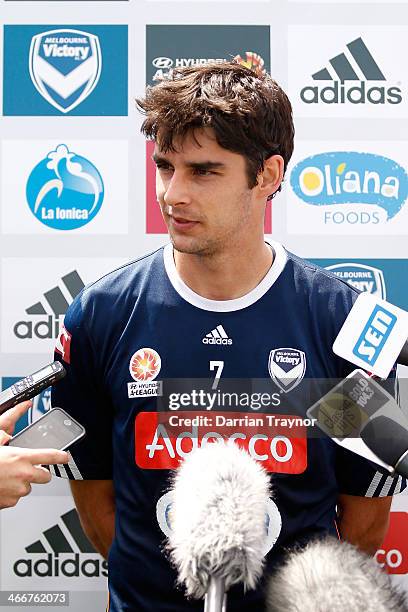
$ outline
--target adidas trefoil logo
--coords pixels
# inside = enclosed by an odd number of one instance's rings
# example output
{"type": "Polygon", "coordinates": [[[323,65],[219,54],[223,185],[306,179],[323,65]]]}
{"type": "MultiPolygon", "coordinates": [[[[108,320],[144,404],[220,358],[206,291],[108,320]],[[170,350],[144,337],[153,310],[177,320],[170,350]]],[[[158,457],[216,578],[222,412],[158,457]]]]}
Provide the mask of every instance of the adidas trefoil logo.
{"type": "Polygon", "coordinates": [[[331,104],[342,104],[346,103],[357,104],[369,103],[374,104],[399,104],[402,100],[402,90],[398,87],[392,87],[386,88],[383,84],[386,78],[363,40],[359,37],[346,45],[347,50],[329,59],[329,66],[318,71],[312,75],[313,81],[332,81],[332,85],[326,85],[321,88],[317,85],[304,87],[300,93],[301,100],[308,104],[320,103],[331,104]],[[378,82],[378,86],[367,87],[367,82],[378,82]],[[351,81],[350,86],[345,85],[345,81],[351,81]]]}
{"type": "Polygon", "coordinates": [[[219,325],[210,332],[202,339],[202,344],[217,345],[232,345],[233,342],[231,338],[229,338],[222,325],[219,325]]]}

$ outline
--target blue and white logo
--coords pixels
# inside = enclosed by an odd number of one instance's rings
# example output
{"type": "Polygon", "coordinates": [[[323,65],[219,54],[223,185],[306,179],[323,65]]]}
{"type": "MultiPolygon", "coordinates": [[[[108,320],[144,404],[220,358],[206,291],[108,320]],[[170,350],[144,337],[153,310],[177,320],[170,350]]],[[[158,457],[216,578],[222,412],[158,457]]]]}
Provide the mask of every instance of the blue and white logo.
{"type": "Polygon", "coordinates": [[[387,310],[382,306],[376,305],[373,310],[358,340],[353,349],[353,354],[371,366],[375,364],[393,328],[397,321],[397,317],[391,312],[387,310]]]}
{"type": "Polygon", "coordinates": [[[272,379],[277,385],[281,391],[286,393],[292,390],[301,382],[304,377],[306,369],[306,356],[304,352],[298,349],[288,348],[278,348],[270,351],[268,365],[269,373],[272,379]]]}
{"type": "Polygon", "coordinates": [[[326,269],[330,271],[353,287],[357,288],[360,291],[365,291],[377,296],[381,299],[386,299],[386,289],[383,271],[377,268],[363,264],[349,262],[351,263],[342,263],[326,266],[326,269]]]}
{"type": "Polygon", "coordinates": [[[40,24],[4,25],[3,32],[3,114],[7,116],[124,116],[128,114],[128,25],[79,24],[59,23],[51,26],[40,24]]]}
{"type": "Polygon", "coordinates": [[[32,406],[28,412],[28,424],[35,422],[39,418],[48,412],[51,408],[51,388],[47,388],[40,394],[35,397],[32,401],[32,406]]]}
{"type": "Polygon", "coordinates": [[[97,85],[101,73],[102,61],[101,51],[98,36],[80,30],[68,29],[55,29],[35,35],[32,39],[29,56],[29,69],[31,80],[38,91],[46,101],[63,113],[68,113],[86,99],[97,85]]]}
{"type": "MultiPolygon", "coordinates": [[[[279,509],[272,499],[268,498],[266,505],[265,524],[265,538],[263,548],[263,554],[266,555],[272,548],[275,544],[280,534],[282,527],[282,518],[279,509]]],[[[174,491],[172,490],[160,497],[156,505],[156,515],[157,521],[161,530],[167,538],[171,537],[173,529],[173,524],[172,508],[174,501],[174,491]]]]}
{"type": "Polygon", "coordinates": [[[292,171],[290,181],[293,191],[303,202],[315,206],[329,206],[351,204],[377,206],[385,210],[387,222],[400,211],[408,196],[408,177],[405,169],[392,159],[369,153],[336,151],[318,154],[308,157],[297,164],[292,171]]]}
{"type": "Polygon", "coordinates": [[[33,170],[28,179],[26,190],[27,201],[32,212],[41,223],[55,229],[64,230],[76,229],[87,224],[96,216],[100,209],[104,198],[104,185],[100,174],[96,167],[87,159],[70,151],[65,144],[59,144],[55,150],[50,152],[33,170]]]}

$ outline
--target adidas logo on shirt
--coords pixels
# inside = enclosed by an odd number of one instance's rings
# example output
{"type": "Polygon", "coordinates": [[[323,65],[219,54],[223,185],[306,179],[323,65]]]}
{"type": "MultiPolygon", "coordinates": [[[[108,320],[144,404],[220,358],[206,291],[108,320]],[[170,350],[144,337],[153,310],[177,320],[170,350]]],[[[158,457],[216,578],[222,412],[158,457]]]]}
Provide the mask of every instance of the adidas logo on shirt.
{"type": "Polygon", "coordinates": [[[233,342],[231,338],[229,338],[222,325],[219,325],[207,334],[202,340],[202,344],[217,345],[232,345],[233,342]]]}

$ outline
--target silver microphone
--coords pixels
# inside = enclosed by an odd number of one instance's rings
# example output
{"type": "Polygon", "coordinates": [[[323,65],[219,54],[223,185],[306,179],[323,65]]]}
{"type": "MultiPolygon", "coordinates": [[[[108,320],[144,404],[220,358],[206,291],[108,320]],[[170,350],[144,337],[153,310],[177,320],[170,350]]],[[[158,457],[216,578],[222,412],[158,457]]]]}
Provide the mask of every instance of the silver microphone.
{"type": "Polygon", "coordinates": [[[169,548],[172,560],[178,571],[178,581],[185,586],[187,596],[198,599],[206,595],[205,612],[221,612],[226,605],[226,593],[232,585],[243,583],[245,589],[254,589],[263,569],[265,546],[265,520],[269,498],[269,478],[263,468],[233,442],[218,441],[201,447],[190,453],[176,473],[173,482],[172,531],[169,537],[169,548]]]}
{"type": "Polygon", "coordinates": [[[291,552],[284,563],[270,578],[267,591],[267,612],[330,612],[407,612],[408,606],[405,596],[391,581],[390,577],[378,567],[373,558],[365,554],[349,543],[339,541],[331,536],[309,543],[304,549],[291,552]]]}

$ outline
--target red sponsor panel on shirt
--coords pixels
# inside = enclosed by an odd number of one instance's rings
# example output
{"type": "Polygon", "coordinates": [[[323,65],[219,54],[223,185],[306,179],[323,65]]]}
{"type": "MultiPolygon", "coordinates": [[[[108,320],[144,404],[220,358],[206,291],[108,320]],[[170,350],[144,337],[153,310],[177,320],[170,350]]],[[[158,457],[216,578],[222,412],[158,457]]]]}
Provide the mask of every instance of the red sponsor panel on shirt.
{"type": "Polygon", "coordinates": [[[388,532],[380,549],[376,552],[375,557],[376,562],[390,574],[408,574],[408,513],[395,511],[390,513],[390,520],[388,532]]]}
{"type": "Polygon", "coordinates": [[[243,448],[269,472],[292,474],[300,474],[307,469],[307,446],[306,427],[300,425],[288,427],[284,425],[285,421],[296,418],[288,415],[272,415],[235,412],[190,412],[142,412],[137,415],[135,421],[135,462],[142,469],[175,469],[192,450],[220,438],[233,440],[243,448]],[[275,422],[282,419],[281,424],[271,424],[271,418],[275,422]]]}

